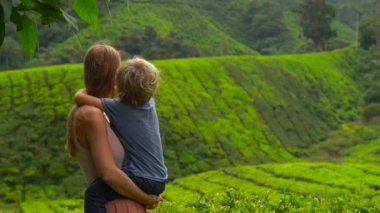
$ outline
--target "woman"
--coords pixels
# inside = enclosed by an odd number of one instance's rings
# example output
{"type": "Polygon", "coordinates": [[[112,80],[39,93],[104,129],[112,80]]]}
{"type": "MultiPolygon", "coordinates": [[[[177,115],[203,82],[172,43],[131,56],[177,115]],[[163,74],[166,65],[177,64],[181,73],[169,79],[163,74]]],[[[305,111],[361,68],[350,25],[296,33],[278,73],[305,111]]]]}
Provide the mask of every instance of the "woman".
{"type": "MultiPolygon", "coordinates": [[[[121,164],[124,157],[123,149],[119,141],[110,127],[103,112],[94,107],[88,106],[76,107],[75,105],[69,112],[67,124],[67,135],[66,148],[70,155],[77,158],[88,184],[100,177],[113,189],[120,194],[124,196],[135,200],[149,208],[155,208],[161,197],[147,194],[140,190],[126,174],[120,170],[121,164]]],[[[120,55],[114,48],[108,45],[96,44],[89,48],[86,54],[84,64],[84,80],[87,93],[100,98],[114,95],[114,86],[116,71],[120,64],[120,55]]],[[[120,206],[129,206],[124,202],[132,202],[128,201],[122,202],[118,201],[110,204],[108,208],[120,206]]],[[[135,205],[138,211],[145,211],[141,206],[135,205]]]]}

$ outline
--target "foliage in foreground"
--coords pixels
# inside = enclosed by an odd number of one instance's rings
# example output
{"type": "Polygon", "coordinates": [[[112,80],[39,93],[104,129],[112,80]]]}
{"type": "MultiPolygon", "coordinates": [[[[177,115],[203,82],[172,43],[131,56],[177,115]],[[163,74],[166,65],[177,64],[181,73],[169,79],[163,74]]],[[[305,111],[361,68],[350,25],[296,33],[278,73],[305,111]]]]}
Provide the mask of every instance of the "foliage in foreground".
{"type": "Polygon", "coordinates": [[[73,9],[83,21],[87,22],[94,29],[96,29],[98,25],[98,6],[96,0],[88,0],[86,1],[74,0],[72,4],[59,0],[53,1],[21,1],[9,0],[7,1],[1,1],[0,8],[0,46],[3,44],[6,28],[5,26],[7,22],[11,22],[17,26],[17,37],[19,41],[24,47],[24,51],[28,53],[31,57],[33,55],[38,45],[38,30],[34,20],[39,18],[42,25],[48,25],[55,21],[66,22],[77,28],[76,19],[67,13],[67,7],[73,9]],[[66,5],[66,9],[62,7],[66,5]]]}
{"type": "Polygon", "coordinates": [[[256,166],[241,166],[193,175],[173,181],[165,192],[168,202],[163,202],[157,212],[198,212],[266,212],[270,211],[283,212],[375,212],[380,210],[379,200],[380,196],[378,189],[380,185],[379,177],[380,173],[379,167],[372,165],[350,164],[315,163],[292,163],[288,164],[271,164],[256,166]]]}
{"type": "MultiPolygon", "coordinates": [[[[162,202],[158,208],[149,212],[153,213],[181,212],[270,212],[380,212],[380,193],[378,189],[380,185],[380,167],[372,165],[320,163],[293,163],[291,164],[272,164],[256,166],[241,166],[191,175],[184,178],[177,179],[169,183],[164,194],[166,200],[162,202]]],[[[82,201],[70,201],[26,202],[21,205],[24,212],[36,212],[43,209],[47,212],[76,212],[81,211],[82,201]]]]}

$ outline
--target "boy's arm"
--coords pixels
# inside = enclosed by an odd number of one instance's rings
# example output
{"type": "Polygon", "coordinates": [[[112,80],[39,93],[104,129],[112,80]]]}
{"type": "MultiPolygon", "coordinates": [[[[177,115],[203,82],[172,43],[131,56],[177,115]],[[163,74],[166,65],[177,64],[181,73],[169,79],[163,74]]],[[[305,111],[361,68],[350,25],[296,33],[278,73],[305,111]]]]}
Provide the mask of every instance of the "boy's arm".
{"type": "Polygon", "coordinates": [[[74,99],[78,106],[87,105],[93,106],[103,111],[104,111],[104,108],[101,99],[87,94],[86,90],[84,89],[82,89],[78,91],[77,92],[74,96],[74,99]]]}

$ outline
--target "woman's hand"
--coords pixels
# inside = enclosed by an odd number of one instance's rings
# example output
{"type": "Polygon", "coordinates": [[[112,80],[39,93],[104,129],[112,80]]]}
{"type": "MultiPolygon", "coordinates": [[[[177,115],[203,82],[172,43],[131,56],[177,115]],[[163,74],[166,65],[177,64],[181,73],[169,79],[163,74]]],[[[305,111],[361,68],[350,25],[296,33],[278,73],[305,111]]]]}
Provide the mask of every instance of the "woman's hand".
{"type": "Polygon", "coordinates": [[[90,151],[96,170],[101,178],[113,189],[120,194],[131,199],[135,200],[143,205],[156,205],[161,199],[159,196],[149,195],[144,192],[120,169],[116,165],[112,156],[112,152],[108,141],[106,125],[106,121],[102,111],[94,107],[88,106],[81,107],[82,115],[78,122],[82,122],[82,129],[90,151]]]}
{"type": "Polygon", "coordinates": [[[159,202],[163,200],[163,197],[154,195],[149,195],[150,204],[148,204],[145,206],[147,210],[148,209],[153,209],[157,207],[159,203],[159,202]]]}

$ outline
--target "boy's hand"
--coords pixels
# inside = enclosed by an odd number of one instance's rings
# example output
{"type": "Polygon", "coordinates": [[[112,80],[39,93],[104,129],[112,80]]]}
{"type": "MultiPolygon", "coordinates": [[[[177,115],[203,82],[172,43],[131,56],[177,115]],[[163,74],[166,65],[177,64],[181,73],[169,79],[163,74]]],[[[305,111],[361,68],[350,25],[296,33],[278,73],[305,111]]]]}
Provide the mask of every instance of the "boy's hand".
{"type": "Polygon", "coordinates": [[[84,93],[84,95],[87,95],[87,92],[85,88],[81,88],[83,89],[80,89],[76,92],[74,96],[74,100],[78,106],[81,106],[85,104],[81,103],[81,99],[84,93]]]}
{"type": "Polygon", "coordinates": [[[104,111],[104,109],[100,98],[95,97],[87,94],[87,93],[86,89],[79,89],[74,96],[74,99],[77,105],[79,106],[88,105],[93,106],[103,111],[104,111]]]}
{"type": "Polygon", "coordinates": [[[159,202],[163,200],[163,197],[154,195],[149,195],[150,199],[151,198],[153,202],[150,204],[145,206],[147,210],[148,209],[153,209],[157,207],[159,203],[159,202]]]}

